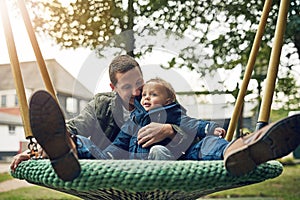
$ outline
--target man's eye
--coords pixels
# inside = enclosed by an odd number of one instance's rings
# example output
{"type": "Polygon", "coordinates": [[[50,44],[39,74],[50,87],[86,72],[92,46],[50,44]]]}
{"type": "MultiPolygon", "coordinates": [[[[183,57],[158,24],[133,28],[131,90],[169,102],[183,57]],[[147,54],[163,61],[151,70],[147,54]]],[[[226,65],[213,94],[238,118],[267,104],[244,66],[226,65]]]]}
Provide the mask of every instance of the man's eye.
{"type": "Polygon", "coordinates": [[[129,90],[131,87],[127,85],[128,86],[123,86],[122,89],[125,90],[129,90]]]}
{"type": "Polygon", "coordinates": [[[138,88],[143,86],[143,82],[141,81],[140,81],[136,83],[136,87],[138,88]]]}

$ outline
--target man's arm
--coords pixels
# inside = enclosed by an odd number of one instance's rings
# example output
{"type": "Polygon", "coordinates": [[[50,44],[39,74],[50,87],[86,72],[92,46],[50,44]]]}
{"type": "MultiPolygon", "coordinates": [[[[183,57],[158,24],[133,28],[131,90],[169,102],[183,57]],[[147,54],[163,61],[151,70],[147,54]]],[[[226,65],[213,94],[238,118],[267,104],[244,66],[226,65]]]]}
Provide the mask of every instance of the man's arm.
{"type": "Polygon", "coordinates": [[[23,152],[14,156],[10,166],[10,168],[12,171],[16,171],[15,170],[20,163],[22,162],[30,159],[30,155],[28,154],[28,150],[27,150],[23,152]]]}
{"type": "MultiPolygon", "coordinates": [[[[31,154],[30,150],[26,150],[14,156],[10,165],[10,169],[13,171],[15,171],[15,170],[20,163],[24,161],[29,160],[31,158],[31,154]]],[[[37,155],[39,156],[43,156],[41,157],[46,158],[48,157],[41,147],[39,146],[38,145],[38,150],[37,155]]]]}
{"type": "Polygon", "coordinates": [[[140,130],[142,131],[138,133],[138,143],[144,147],[148,147],[155,143],[157,143],[167,138],[168,138],[172,139],[168,146],[173,149],[172,152],[175,158],[180,158],[190,146],[193,142],[195,137],[193,137],[190,133],[183,131],[181,127],[177,125],[173,124],[165,124],[155,123],[153,122],[148,125],[144,127],[140,130]]]}
{"type": "Polygon", "coordinates": [[[72,133],[78,135],[76,134],[82,135],[86,137],[90,137],[94,132],[98,132],[99,131],[98,129],[100,128],[98,124],[97,119],[95,112],[95,100],[91,100],[80,113],[79,115],[67,121],[67,125],[68,131],[72,132],[72,133]]]}
{"type": "Polygon", "coordinates": [[[215,128],[219,127],[215,122],[211,122],[197,119],[189,117],[183,114],[181,120],[181,125],[171,124],[165,124],[157,123],[153,122],[148,125],[141,128],[138,133],[138,144],[145,148],[150,146],[163,140],[168,138],[172,139],[172,147],[182,143],[183,141],[186,143],[191,144],[195,137],[199,137],[203,138],[208,134],[213,134],[215,129],[215,128]]]}

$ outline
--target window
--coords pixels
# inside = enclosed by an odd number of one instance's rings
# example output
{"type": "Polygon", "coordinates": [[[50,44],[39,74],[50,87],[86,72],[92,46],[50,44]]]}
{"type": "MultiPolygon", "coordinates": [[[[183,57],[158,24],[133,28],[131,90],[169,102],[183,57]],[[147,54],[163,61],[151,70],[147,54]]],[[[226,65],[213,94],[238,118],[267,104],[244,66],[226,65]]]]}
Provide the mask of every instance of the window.
{"type": "Polygon", "coordinates": [[[16,127],[12,125],[9,125],[9,134],[13,135],[14,133],[15,135],[15,129],[16,127]]]}
{"type": "Polygon", "coordinates": [[[79,105],[80,112],[82,110],[83,110],[88,103],[88,101],[84,100],[80,100],[79,105]]]}
{"type": "Polygon", "coordinates": [[[18,97],[19,96],[15,95],[15,106],[18,106],[18,97]]]}
{"type": "Polygon", "coordinates": [[[7,99],[6,95],[2,95],[1,98],[1,107],[6,107],[7,105],[7,101],[6,103],[7,99]]]}
{"type": "Polygon", "coordinates": [[[66,102],[66,111],[70,113],[77,113],[78,111],[78,100],[75,98],[71,97],[67,97],[66,102]]]}

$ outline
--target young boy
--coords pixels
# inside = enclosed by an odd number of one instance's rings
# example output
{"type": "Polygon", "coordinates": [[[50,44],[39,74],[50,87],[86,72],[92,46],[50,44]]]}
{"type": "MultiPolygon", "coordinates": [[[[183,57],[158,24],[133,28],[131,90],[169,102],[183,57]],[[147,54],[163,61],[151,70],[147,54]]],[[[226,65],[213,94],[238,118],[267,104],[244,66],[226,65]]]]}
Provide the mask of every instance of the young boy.
{"type": "Polygon", "coordinates": [[[176,101],[176,97],[175,92],[171,84],[160,78],[155,78],[148,81],[143,87],[140,103],[136,98],[135,105],[135,109],[131,114],[130,120],[122,127],[120,132],[114,142],[109,147],[105,149],[103,153],[114,159],[122,159],[127,158],[134,159],[169,160],[180,159],[203,160],[218,160],[223,159],[223,151],[229,142],[223,139],[226,133],[224,129],[220,127],[214,122],[205,121],[191,118],[186,115],[184,110],[176,101]],[[184,131],[192,133],[189,138],[182,138],[180,139],[185,140],[180,147],[176,146],[176,148],[173,146],[170,139],[166,139],[149,147],[145,148],[138,144],[138,138],[137,134],[140,129],[152,122],[163,123],[170,123],[178,125],[184,131]],[[200,141],[204,139],[210,138],[217,141],[211,144],[218,146],[217,151],[210,153],[208,148],[206,152],[199,152],[202,142],[200,141]],[[196,132],[192,130],[197,130],[197,134],[196,132]]]}

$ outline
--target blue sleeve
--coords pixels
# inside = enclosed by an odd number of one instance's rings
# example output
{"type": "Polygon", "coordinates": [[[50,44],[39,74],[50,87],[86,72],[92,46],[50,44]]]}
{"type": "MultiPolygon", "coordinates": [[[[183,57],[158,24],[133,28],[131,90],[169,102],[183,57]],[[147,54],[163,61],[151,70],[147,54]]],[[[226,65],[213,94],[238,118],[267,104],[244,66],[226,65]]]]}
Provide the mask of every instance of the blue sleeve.
{"type": "Polygon", "coordinates": [[[215,128],[220,126],[214,122],[210,121],[201,120],[189,117],[185,115],[182,115],[181,117],[180,128],[189,135],[191,136],[203,138],[204,137],[208,134],[213,134],[215,128]]]}

